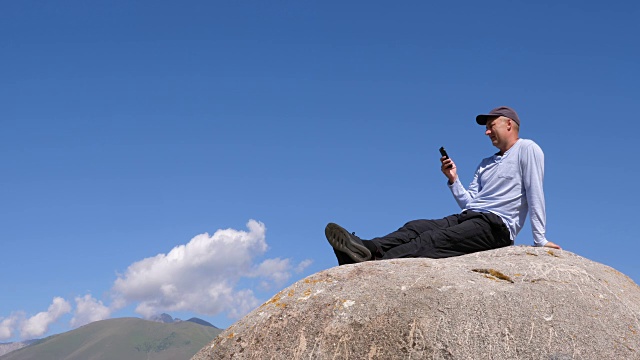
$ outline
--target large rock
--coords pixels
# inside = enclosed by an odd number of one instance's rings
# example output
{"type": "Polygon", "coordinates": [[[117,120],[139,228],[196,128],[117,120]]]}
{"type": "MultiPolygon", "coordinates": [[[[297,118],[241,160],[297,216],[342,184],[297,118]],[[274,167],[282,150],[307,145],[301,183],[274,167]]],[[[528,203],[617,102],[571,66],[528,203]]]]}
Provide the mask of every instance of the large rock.
{"type": "Polygon", "coordinates": [[[303,279],[284,290],[227,329],[192,358],[192,360],[217,359],[559,359],[640,359],[640,288],[629,278],[616,270],[566,251],[514,246],[447,259],[404,259],[370,262],[331,268],[303,279]]]}

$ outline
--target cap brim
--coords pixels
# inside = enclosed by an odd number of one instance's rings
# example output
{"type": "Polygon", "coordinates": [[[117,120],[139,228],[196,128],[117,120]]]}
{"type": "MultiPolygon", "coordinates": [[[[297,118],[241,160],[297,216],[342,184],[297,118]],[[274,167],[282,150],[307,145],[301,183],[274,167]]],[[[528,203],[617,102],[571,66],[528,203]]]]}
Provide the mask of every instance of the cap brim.
{"type": "Polygon", "coordinates": [[[476,122],[480,125],[486,125],[487,122],[489,118],[496,118],[502,115],[490,114],[482,114],[476,116],[476,122]]]}

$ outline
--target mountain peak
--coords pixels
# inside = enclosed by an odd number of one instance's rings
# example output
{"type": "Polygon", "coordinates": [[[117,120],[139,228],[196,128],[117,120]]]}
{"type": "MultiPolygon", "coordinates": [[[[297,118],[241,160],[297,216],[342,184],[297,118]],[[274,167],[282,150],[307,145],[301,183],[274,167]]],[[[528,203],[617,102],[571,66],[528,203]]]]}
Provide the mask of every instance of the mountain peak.
{"type": "MultiPolygon", "coordinates": [[[[212,327],[207,327],[188,321],[175,321],[170,324],[136,318],[117,318],[112,319],[96,321],[74,330],[45,338],[30,345],[7,353],[0,357],[3,360],[81,359],[109,360],[114,359],[150,359],[162,360],[185,359],[189,358],[219,334],[222,330],[212,327]]],[[[168,316],[157,316],[166,320],[168,316]]]]}
{"type": "Polygon", "coordinates": [[[155,315],[149,318],[150,321],[158,322],[163,323],[172,323],[177,322],[175,321],[180,319],[174,319],[171,315],[164,313],[163,313],[159,315],[155,315]]]}
{"type": "Polygon", "coordinates": [[[200,325],[212,327],[218,329],[220,329],[210,323],[204,320],[197,318],[194,317],[187,320],[188,322],[192,322],[200,325]]]}
{"type": "MultiPolygon", "coordinates": [[[[157,322],[168,324],[179,323],[184,321],[177,318],[173,318],[170,314],[163,313],[162,314],[153,316],[147,320],[157,322]]],[[[220,329],[208,322],[199,318],[193,317],[185,321],[198,324],[203,326],[207,326],[212,327],[216,329],[220,329]]]]}

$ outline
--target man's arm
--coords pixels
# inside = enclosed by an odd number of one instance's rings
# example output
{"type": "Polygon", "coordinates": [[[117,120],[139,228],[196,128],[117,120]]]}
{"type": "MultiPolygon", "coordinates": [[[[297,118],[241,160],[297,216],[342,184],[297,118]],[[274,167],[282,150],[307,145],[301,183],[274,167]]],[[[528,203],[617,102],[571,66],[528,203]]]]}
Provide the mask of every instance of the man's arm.
{"type": "Polygon", "coordinates": [[[442,165],[441,169],[443,173],[448,179],[448,184],[456,201],[461,209],[466,209],[467,205],[474,199],[477,192],[478,186],[477,182],[478,172],[476,171],[474,178],[468,190],[464,188],[464,187],[459,180],[455,163],[449,158],[442,157],[441,160],[442,165]]]}
{"type": "Polygon", "coordinates": [[[560,246],[546,239],[546,213],[544,193],[543,189],[544,169],[544,154],[540,148],[534,143],[532,143],[524,149],[521,158],[522,173],[525,191],[529,210],[531,226],[533,234],[534,246],[543,246],[560,249],[560,246]]]}

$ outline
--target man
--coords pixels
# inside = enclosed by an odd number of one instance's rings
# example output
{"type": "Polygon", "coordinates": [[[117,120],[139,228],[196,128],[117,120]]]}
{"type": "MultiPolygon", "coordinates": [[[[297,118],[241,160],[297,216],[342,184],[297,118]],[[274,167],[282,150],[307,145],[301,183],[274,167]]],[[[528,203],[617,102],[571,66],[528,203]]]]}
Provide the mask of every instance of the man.
{"type": "Polygon", "coordinates": [[[468,189],[464,188],[458,177],[455,163],[446,156],[441,157],[442,172],[448,179],[448,185],[462,212],[436,220],[417,220],[409,222],[393,233],[370,240],[363,240],[336,224],[330,222],[325,229],[325,235],[334,249],[340,265],[357,262],[408,257],[444,258],[512,245],[529,212],[535,246],[543,246],[560,249],[558,245],[546,239],[545,230],[546,215],[543,188],[544,166],[544,153],[534,141],[519,138],[520,119],[513,109],[503,106],[476,117],[476,122],[486,127],[485,133],[499,152],[482,160],[468,189]]]}

